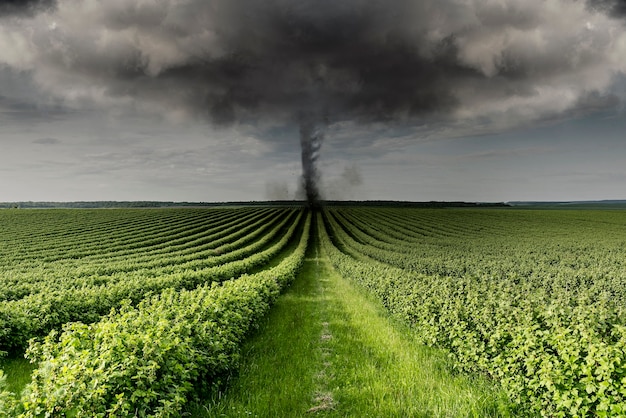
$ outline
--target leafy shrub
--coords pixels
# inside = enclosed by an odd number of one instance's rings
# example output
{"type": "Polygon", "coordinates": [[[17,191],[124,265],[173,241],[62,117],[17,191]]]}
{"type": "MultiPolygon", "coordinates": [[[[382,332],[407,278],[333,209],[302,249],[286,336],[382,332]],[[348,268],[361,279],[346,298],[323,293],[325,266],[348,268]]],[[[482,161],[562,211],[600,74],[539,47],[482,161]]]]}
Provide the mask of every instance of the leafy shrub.
{"type": "MultiPolygon", "coordinates": [[[[494,265],[484,265],[483,255],[465,250],[456,260],[464,268],[455,268],[451,259],[445,270],[456,275],[424,274],[408,267],[410,257],[429,242],[423,236],[406,250],[392,238],[406,232],[382,227],[383,217],[376,218],[372,210],[369,227],[356,228],[349,217],[332,216],[327,210],[319,232],[324,249],[342,275],[355,281],[379,298],[389,310],[415,326],[422,343],[447,349],[460,370],[485,373],[499,380],[513,401],[547,417],[603,417],[626,416],[626,313],[622,303],[624,292],[623,284],[607,275],[588,282],[581,273],[566,274],[568,268],[559,267],[555,260],[569,256],[558,250],[544,251],[540,248],[534,250],[556,267],[539,266],[550,275],[544,276],[531,271],[526,275],[518,274],[523,263],[516,267],[506,263],[508,258],[521,256],[495,252],[494,265]],[[372,240],[368,246],[364,229],[376,235],[381,241],[372,240]],[[482,268],[499,275],[481,274],[482,268]],[[399,248],[394,253],[382,248],[399,248]],[[504,275],[505,266],[511,269],[504,275]],[[473,256],[478,260],[464,260],[473,256]]],[[[455,247],[465,248],[466,242],[455,243],[437,238],[432,263],[438,250],[443,261],[455,247]]],[[[584,257],[612,260],[612,254],[591,253],[584,257]]],[[[619,222],[611,213],[609,227],[619,222]]],[[[582,250],[591,252],[592,245],[583,245],[582,250]]],[[[613,263],[605,263],[609,272],[615,268],[613,263]]],[[[558,248],[560,242],[558,237],[553,245],[558,248]]],[[[441,229],[450,227],[441,223],[441,229]]],[[[493,239],[489,234],[483,240],[493,239]]]]}
{"type": "Polygon", "coordinates": [[[182,407],[194,394],[196,386],[217,384],[221,374],[235,367],[243,338],[267,310],[282,288],[291,282],[301,265],[307,245],[310,221],[308,216],[297,249],[276,267],[254,275],[245,275],[235,280],[204,285],[192,290],[167,289],[160,294],[144,300],[134,307],[127,303],[98,322],[89,325],[74,323],[66,325],[61,333],[53,331],[40,343],[32,342],[27,353],[28,357],[40,363],[13,413],[22,417],[57,416],[69,415],[79,417],[166,417],[179,415],[182,407]]]}

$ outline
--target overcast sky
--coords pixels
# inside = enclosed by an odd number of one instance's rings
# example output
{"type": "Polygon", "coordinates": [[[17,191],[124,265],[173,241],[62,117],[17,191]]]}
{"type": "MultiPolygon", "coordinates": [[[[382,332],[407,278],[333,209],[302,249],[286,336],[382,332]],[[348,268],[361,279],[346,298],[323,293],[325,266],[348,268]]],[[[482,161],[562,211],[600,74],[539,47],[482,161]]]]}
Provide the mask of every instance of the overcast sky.
{"type": "Polygon", "coordinates": [[[323,140],[317,161],[321,194],[328,199],[457,200],[474,201],[626,199],[626,3],[622,0],[225,0],[0,0],[0,201],[149,200],[174,201],[239,201],[294,198],[301,184],[300,134],[305,120],[323,140]]]}

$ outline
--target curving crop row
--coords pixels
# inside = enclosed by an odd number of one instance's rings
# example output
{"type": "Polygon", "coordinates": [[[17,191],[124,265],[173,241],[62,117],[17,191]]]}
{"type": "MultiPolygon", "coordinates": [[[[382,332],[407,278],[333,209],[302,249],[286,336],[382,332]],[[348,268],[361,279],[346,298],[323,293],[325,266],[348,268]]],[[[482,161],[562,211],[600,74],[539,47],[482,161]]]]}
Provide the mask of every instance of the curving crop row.
{"type": "Polygon", "coordinates": [[[138,253],[121,261],[111,260],[109,262],[91,263],[80,260],[74,274],[76,278],[95,276],[104,276],[129,272],[154,270],[156,274],[170,272],[178,268],[186,269],[207,267],[227,262],[233,259],[232,250],[241,250],[261,238],[267,240],[275,236],[282,227],[296,214],[292,211],[276,211],[258,219],[251,219],[252,223],[242,222],[217,231],[192,242],[189,248],[186,244],[184,249],[178,251],[174,248],[170,251],[156,254],[144,253],[138,253]]]}
{"type": "Polygon", "coordinates": [[[163,417],[180,416],[186,402],[193,397],[199,385],[210,386],[218,382],[220,375],[233,368],[238,358],[238,350],[243,337],[259,320],[283,288],[293,280],[303,261],[309,234],[310,214],[306,220],[297,249],[277,266],[263,272],[218,284],[204,285],[194,290],[178,292],[170,288],[157,296],[144,300],[135,308],[126,305],[94,324],[86,325],[78,323],[67,325],[61,334],[50,334],[43,343],[32,344],[28,356],[39,363],[39,368],[34,372],[32,382],[20,398],[15,399],[5,392],[0,395],[0,414],[16,417],[65,416],[88,417],[123,416],[163,417]]]}
{"type": "Polygon", "coordinates": [[[44,258],[48,261],[72,257],[77,259],[83,253],[94,255],[117,251],[121,248],[139,249],[143,250],[154,245],[165,244],[178,236],[183,237],[191,231],[200,232],[205,229],[263,212],[247,208],[235,208],[231,209],[158,209],[139,211],[135,214],[133,210],[112,210],[74,211],[79,213],[68,220],[63,218],[68,210],[53,210],[46,214],[47,221],[36,224],[40,215],[28,211],[20,212],[21,216],[4,213],[0,220],[15,218],[12,228],[2,232],[3,244],[0,250],[3,255],[20,257],[24,261],[39,260],[44,258]]]}
{"type": "MultiPolygon", "coordinates": [[[[261,212],[243,211],[222,211],[188,212],[180,210],[172,214],[159,212],[147,214],[151,224],[143,225],[127,224],[125,212],[119,213],[115,224],[110,229],[91,231],[74,235],[67,233],[46,238],[44,231],[52,225],[44,226],[42,231],[29,232],[29,239],[10,242],[10,248],[2,251],[3,256],[12,264],[19,262],[33,263],[40,262],[48,263],[57,261],[86,259],[86,257],[111,259],[119,253],[123,256],[132,250],[146,251],[166,248],[177,240],[182,239],[194,234],[207,234],[207,229],[215,229],[211,233],[223,228],[226,223],[243,222],[249,215],[258,216],[261,212]]],[[[24,218],[21,222],[23,229],[32,230],[24,218]]],[[[8,240],[10,234],[3,233],[3,237],[8,240]]],[[[94,218],[82,222],[95,222],[94,218]]],[[[96,216],[102,216],[99,212],[96,216]]]]}
{"type": "MultiPolygon", "coordinates": [[[[547,417],[609,417],[626,415],[626,306],[623,302],[624,282],[611,277],[589,281],[585,276],[565,275],[553,277],[506,275],[497,278],[484,274],[460,274],[456,276],[419,273],[374,260],[360,251],[364,247],[353,240],[345,230],[337,227],[336,220],[327,216],[320,223],[319,234],[324,250],[337,270],[345,277],[351,278],[379,298],[390,311],[414,325],[423,343],[445,348],[449,351],[459,369],[485,373],[501,382],[511,399],[523,407],[547,417]]],[[[557,251],[555,242],[545,252],[553,257],[566,256],[557,251]]],[[[467,251],[465,257],[480,256],[467,251]]],[[[574,219],[573,225],[579,225],[579,220],[574,219]]],[[[626,224],[622,215],[622,228],[626,224]]],[[[610,240],[604,244],[611,248],[610,240]]],[[[560,227],[568,226],[566,220],[560,227]]]]}
{"type": "MultiPolygon", "coordinates": [[[[401,268],[425,274],[460,277],[471,275],[487,276],[495,280],[505,279],[530,280],[541,286],[552,288],[578,288],[582,286],[600,286],[613,292],[615,296],[626,302],[626,289],[622,284],[626,278],[623,249],[626,244],[625,234],[621,233],[619,224],[604,222],[615,221],[616,213],[587,213],[588,219],[597,219],[595,223],[583,223],[568,212],[557,214],[549,212],[500,211],[496,210],[472,211],[445,211],[447,219],[471,223],[475,215],[479,220],[478,225],[486,219],[493,219],[493,229],[485,231],[481,229],[474,234],[465,234],[454,237],[424,237],[421,241],[405,245],[395,240],[393,246],[372,236],[369,240],[365,229],[358,229],[350,221],[351,217],[334,217],[336,211],[328,211],[328,218],[349,235],[358,251],[378,260],[401,268]],[[506,234],[493,232],[508,230],[506,234]]],[[[383,219],[387,213],[372,210],[372,224],[379,224],[379,234],[394,233],[391,229],[381,227],[375,216],[383,219]]]]}
{"type": "Polygon", "coordinates": [[[184,269],[168,271],[158,269],[120,274],[119,280],[73,288],[70,282],[67,286],[40,293],[17,300],[0,303],[0,350],[14,352],[23,350],[31,338],[44,335],[70,321],[94,322],[111,309],[127,299],[137,303],[147,296],[159,292],[168,287],[179,289],[192,289],[203,283],[228,279],[242,274],[265,264],[284,249],[301,223],[302,210],[289,215],[270,232],[249,246],[232,251],[217,258],[219,262],[205,265],[196,269],[184,269]]]}
{"type": "Polygon", "coordinates": [[[272,216],[271,210],[265,213],[260,212],[256,213],[240,214],[234,213],[227,217],[213,217],[185,218],[175,224],[169,223],[153,228],[149,228],[128,232],[128,236],[115,236],[103,246],[99,234],[81,237],[81,242],[76,243],[74,251],[61,253],[44,258],[44,262],[61,261],[92,262],[122,261],[128,257],[140,255],[144,257],[161,254],[175,249],[181,245],[194,245],[190,241],[200,238],[201,239],[213,235],[230,228],[230,232],[238,225],[246,224],[251,220],[263,216],[272,216]]]}
{"type": "Polygon", "coordinates": [[[122,261],[113,258],[107,263],[93,263],[83,259],[75,261],[74,266],[63,263],[43,263],[40,268],[29,267],[25,272],[8,271],[0,284],[0,301],[15,300],[45,291],[49,292],[58,289],[74,288],[111,283],[125,279],[127,275],[142,275],[153,276],[161,274],[170,274],[178,266],[180,270],[188,270],[190,262],[206,267],[225,263],[239,257],[242,253],[237,255],[229,254],[234,249],[242,249],[259,238],[271,239],[289,219],[286,213],[277,211],[270,218],[263,217],[250,225],[244,224],[216,232],[206,237],[208,242],[199,243],[195,249],[186,249],[181,252],[174,251],[167,254],[145,257],[139,253],[122,261]],[[219,246],[220,252],[215,251],[219,246]]]}
{"type": "Polygon", "coordinates": [[[41,214],[39,212],[23,211],[12,213],[3,213],[2,220],[13,220],[13,226],[2,232],[9,246],[2,251],[13,249],[17,256],[21,256],[26,260],[33,256],[62,253],[78,248],[80,243],[92,247],[96,244],[89,237],[97,237],[103,248],[108,248],[111,241],[115,245],[117,240],[127,238],[133,239],[137,233],[147,230],[157,230],[165,225],[175,226],[189,222],[197,222],[202,218],[202,214],[193,212],[185,213],[178,213],[171,211],[157,211],[148,213],[141,217],[141,212],[130,212],[126,210],[95,210],[91,211],[59,210],[52,210],[41,214]],[[23,248],[27,249],[31,254],[24,254],[19,251],[23,248]],[[33,236],[38,239],[32,242],[33,236]]]}

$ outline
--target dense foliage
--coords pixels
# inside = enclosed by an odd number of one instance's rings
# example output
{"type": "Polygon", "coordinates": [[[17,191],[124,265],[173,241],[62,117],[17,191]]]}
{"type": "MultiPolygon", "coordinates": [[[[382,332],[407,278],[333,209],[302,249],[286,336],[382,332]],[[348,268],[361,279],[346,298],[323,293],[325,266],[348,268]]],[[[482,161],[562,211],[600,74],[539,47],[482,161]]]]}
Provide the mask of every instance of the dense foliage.
{"type": "MultiPolygon", "coordinates": [[[[38,365],[25,392],[15,395],[3,390],[5,377],[0,371],[0,417],[60,416],[180,416],[186,402],[217,383],[235,365],[241,341],[280,292],[292,280],[303,260],[311,218],[302,208],[224,208],[3,211],[0,215],[0,351],[24,352],[38,365]]],[[[323,248],[337,270],[375,295],[393,313],[414,326],[422,343],[447,349],[459,370],[483,373],[500,382],[520,410],[549,417],[626,416],[626,211],[484,209],[366,208],[329,206],[318,212],[318,234],[323,248]]]]}
{"type": "Polygon", "coordinates": [[[460,369],[486,373],[500,381],[513,401],[549,417],[584,416],[626,416],[626,272],[624,268],[626,251],[626,212],[467,210],[400,210],[370,209],[326,209],[321,235],[324,246],[336,268],[345,276],[354,279],[375,294],[393,312],[413,324],[421,334],[422,342],[448,349],[460,369]]]}
{"type": "Polygon", "coordinates": [[[64,326],[61,333],[53,331],[40,343],[32,342],[27,355],[39,364],[33,375],[33,381],[17,400],[5,392],[0,397],[0,415],[29,417],[46,416],[148,416],[161,417],[178,415],[186,402],[201,387],[215,385],[221,374],[234,366],[242,338],[263,314],[283,287],[293,279],[302,262],[307,245],[310,217],[304,223],[299,221],[302,211],[296,218],[287,217],[290,221],[289,227],[278,242],[298,239],[296,248],[275,267],[220,283],[206,283],[189,290],[168,287],[159,294],[145,298],[134,307],[127,302],[93,324],[71,323],[64,326]]]}
{"type": "Polygon", "coordinates": [[[30,338],[44,335],[70,321],[93,322],[127,299],[134,305],[147,296],[167,288],[192,289],[202,283],[232,278],[264,264],[284,248],[297,227],[302,211],[289,209],[268,210],[232,209],[215,210],[119,211],[67,211],[59,213],[14,212],[14,219],[0,218],[6,222],[5,239],[0,249],[2,264],[0,289],[0,351],[23,351],[30,338]]]}

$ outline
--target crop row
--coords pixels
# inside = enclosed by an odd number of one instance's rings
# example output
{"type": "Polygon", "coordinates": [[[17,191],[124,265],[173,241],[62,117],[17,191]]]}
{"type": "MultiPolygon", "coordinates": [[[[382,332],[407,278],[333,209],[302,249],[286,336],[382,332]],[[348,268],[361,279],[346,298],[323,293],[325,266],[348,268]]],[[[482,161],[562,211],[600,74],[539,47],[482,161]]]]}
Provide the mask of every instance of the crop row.
{"type": "Polygon", "coordinates": [[[527,218],[528,213],[520,211],[445,211],[446,218],[458,222],[462,220],[471,226],[473,217],[478,220],[473,227],[468,226],[467,230],[477,230],[472,234],[459,234],[455,237],[424,237],[408,244],[392,236],[399,232],[386,223],[387,213],[371,211],[369,225],[357,221],[349,212],[329,210],[326,215],[337,227],[351,238],[352,248],[370,257],[402,269],[430,275],[461,277],[469,275],[486,276],[494,280],[530,280],[549,291],[562,289],[576,293],[581,287],[590,288],[594,292],[610,291],[617,298],[626,303],[626,273],[623,248],[626,244],[623,225],[616,224],[616,213],[583,213],[574,218],[570,212],[563,213],[561,218],[550,212],[532,211],[533,218],[527,218]],[[493,217],[490,230],[475,226],[493,217]],[[598,219],[595,224],[588,219],[598,219]],[[380,220],[374,219],[378,213],[380,220]]]}
{"type": "Polygon", "coordinates": [[[18,300],[7,301],[0,303],[0,350],[11,351],[22,351],[30,338],[44,335],[70,321],[93,322],[126,299],[135,304],[150,295],[169,287],[177,289],[192,289],[203,283],[228,279],[262,266],[284,249],[301,223],[302,211],[291,211],[279,222],[255,241],[246,246],[230,248],[230,252],[199,262],[186,262],[175,267],[171,266],[149,269],[143,269],[104,276],[99,282],[92,277],[90,281],[74,278],[65,282],[52,281],[47,288],[18,300]]]}
{"type": "MultiPolygon", "coordinates": [[[[193,247],[158,255],[147,255],[137,253],[123,261],[110,260],[108,263],[104,262],[96,263],[83,259],[75,261],[73,266],[66,263],[43,263],[41,267],[28,269],[24,272],[6,271],[4,279],[0,284],[0,300],[12,300],[44,291],[89,286],[96,284],[114,283],[119,280],[125,280],[128,275],[143,275],[152,276],[172,273],[178,271],[209,267],[233,260],[232,250],[242,250],[262,238],[266,240],[276,235],[280,229],[296,212],[277,212],[270,218],[263,217],[257,221],[249,224],[236,225],[203,237],[202,242],[196,241],[195,252],[193,247]]],[[[236,257],[242,255],[240,251],[236,257]]],[[[258,249],[258,244],[253,247],[258,249]]]]}
{"type": "MultiPolygon", "coordinates": [[[[440,237],[414,245],[430,258],[428,263],[436,263],[437,250],[445,263],[457,263],[462,267],[444,270],[455,274],[432,274],[410,268],[400,268],[399,257],[413,258],[417,252],[390,251],[366,245],[364,235],[357,239],[356,222],[349,223],[350,215],[342,216],[327,210],[319,224],[321,241],[334,266],[346,277],[353,279],[378,297],[389,310],[415,326],[422,343],[445,348],[450,352],[458,368],[487,374],[500,381],[512,400],[520,405],[548,417],[626,416],[626,309],[624,303],[624,252],[614,228],[625,229],[626,216],[617,214],[555,213],[533,213],[531,218],[525,212],[494,213],[499,218],[488,233],[465,237],[460,233],[455,240],[440,237]],[[594,268],[575,264],[564,269],[563,262],[576,263],[579,255],[582,263],[611,260],[600,268],[596,275],[588,276],[594,268]],[[543,237],[545,241],[535,240],[534,250],[541,265],[537,267],[525,262],[522,256],[530,254],[528,245],[534,238],[543,237]],[[556,220],[559,230],[567,233],[550,235],[550,222],[556,220]],[[497,230],[508,230],[508,242],[499,234],[497,230]],[[621,270],[614,263],[616,255],[621,255],[621,270]],[[508,274],[499,263],[512,267],[508,274]],[[522,267],[512,264],[513,260],[520,260],[522,267]],[[487,248],[494,253],[480,254],[487,248]],[[500,243],[500,253],[493,247],[500,243]],[[596,222],[600,218],[609,222],[596,222]]],[[[440,215],[472,222],[470,213],[459,211],[440,215]]],[[[384,232],[383,222],[374,221],[381,213],[369,208],[367,216],[384,232]]],[[[479,218],[491,215],[486,211],[479,218]]]]}
{"type": "Polygon", "coordinates": [[[157,210],[140,216],[141,212],[119,210],[109,211],[100,210],[82,211],[54,210],[50,211],[32,211],[2,212],[1,223],[11,222],[9,227],[3,230],[4,245],[1,252],[6,256],[14,256],[25,261],[30,260],[33,256],[38,259],[48,254],[53,257],[58,254],[71,253],[82,245],[96,250],[101,249],[105,250],[118,245],[125,240],[131,240],[139,233],[145,232],[153,234],[163,228],[175,228],[181,225],[193,225],[204,219],[211,222],[216,213],[205,213],[193,212],[177,214],[171,211],[157,210]],[[22,253],[22,249],[28,250],[28,254],[22,253]],[[38,237],[34,243],[32,237],[38,237]],[[96,243],[101,245],[96,248],[96,243]]]}
{"type": "Polygon", "coordinates": [[[117,236],[115,240],[109,241],[107,247],[103,246],[98,236],[81,237],[81,242],[75,243],[72,251],[67,250],[63,253],[58,252],[41,260],[47,263],[56,261],[67,262],[88,263],[93,264],[98,262],[105,264],[112,262],[122,262],[130,258],[134,259],[139,256],[143,258],[156,257],[197,246],[199,241],[204,242],[214,239],[216,235],[222,237],[232,234],[236,229],[259,219],[270,218],[279,215],[276,211],[268,211],[246,214],[232,214],[227,218],[219,218],[211,217],[195,219],[191,218],[185,219],[183,224],[179,222],[162,225],[156,230],[150,228],[146,230],[130,231],[128,237],[117,236]]]}
{"type": "MultiPolygon", "coordinates": [[[[225,263],[241,257],[242,251],[247,243],[257,250],[259,244],[253,241],[264,238],[265,242],[269,239],[267,235],[274,236],[283,224],[288,221],[289,215],[294,217],[295,213],[283,214],[277,212],[267,227],[240,240],[238,232],[232,232],[224,237],[221,231],[208,236],[213,239],[214,244],[204,244],[212,247],[227,244],[229,249],[237,248],[239,252],[235,257],[227,251],[219,255],[212,250],[199,245],[197,256],[186,257],[175,252],[163,255],[154,259],[145,259],[141,253],[136,253],[134,258],[130,257],[124,262],[111,261],[110,264],[96,263],[91,263],[85,260],[76,260],[74,266],[69,266],[65,263],[44,263],[39,267],[30,267],[20,271],[16,269],[2,271],[2,280],[0,284],[0,300],[8,301],[15,300],[44,291],[49,292],[59,289],[78,288],[115,283],[133,276],[153,276],[171,273],[176,269],[183,271],[191,269],[193,262],[199,267],[209,267],[225,263]],[[237,241],[235,246],[228,240],[237,241]]],[[[244,224],[243,229],[249,229],[244,224]]]]}
{"type": "MultiPolygon", "coordinates": [[[[38,258],[37,252],[25,248],[25,254],[32,254],[33,259],[28,262],[18,262],[0,267],[0,299],[17,299],[20,294],[27,295],[29,287],[38,282],[49,281],[53,278],[58,281],[64,281],[79,277],[91,275],[103,275],[108,266],[110,271],[111,264],[122,265],[124,261],[129,262],[144,259],[149,260],[141,249],[127,249],[126,257],[117,257],[116,253],[122,250],[109,251],[110,257],[98,256],[96,260],[91,256],[79,258],[60,258],[55,261],[49,261],[44,258],[49,257],[38,258]],[[26,288],[20,291],[19,287],[26,288]]],[[[161,262],[168,262],[176,259],[172,253],[163,252],[160,257],[161,262]]],[[[88,246],[98,242],[97,238],[85,239],[84,244],[88,246]]],[[[144,234],[141,240],[149,241],[154,237],[144,234]]],[[[33,234],[31,242],[36,243],[39,239],[38,235],[33,234]]],[[[54,257],[64,257],[63,251],[59,251],[60,254],[54,257]]],[[[208,233],[207,238],[211,238],[215,235],[208,233]]],[[[150,252],[150,248],[146,247],[146,252],[150,252]]],[[[199,220],[199,224],[205,220],[199,220]]],[[[154,258],[160,258],[156,254],[154,258]]],[[[139,235],[136,231],[134,235],[139,235]]]]}
{"type": "Polygon", "coordinates": [[[158,295],[144,300],[137,306],[124,305],[98,322],[90,325],[75,323],[65,326],[62,333],[52,333],[41,343],[31,344],[28,356],[39,364],[33,375],[32,382],[18,399],[6,392],[0,393],[0,415],[16,417],[65,416],[87,417],[128,416],[161,417],[180,416],[187,402],[197,394],[199,387],[210,387],[219,383],[220,377],[233,368],[238,358],[238,350],[243,337],[254,326],[283,288],[293,280],[303,261],[309,234],[310,216],[307,216],[296,250],[275,267],[253,275],[248,275],[219,284],[206,284],[192,290],[178,291],[169,288],[158,295]]]}
{"type": "MultiPolygon", "coordinates": [[[[50,225],[44,225],[40,231],[33,230],[29,224],[30,216],[19,219],[22,232],[26,231],[30,237],[26,239],[20,239],[16,241],[10,233],[2,233],[5,242],[1,252],[5,266],[27,266],[57,262],[110,261],[118,258],[122,260],[127,256],[132,256],[138,253],[145,254],[155,251],[166,251],[171,247],[199,236],[206,236],[239,223],[245,223],[249,217],[259,217],[263,212],[246,212],[234,211],[206,211],[205,216],[200,213],[187,213],[183,211],[173,218],[168,212],[148,213],[152,223],[148,225],[123,224],[128,216],[123,212],[118,214],[119,218],[109,229],[84,232],[73,235],[69,234],[46,236],[46,228],[50,225]]],[[[94,219],[86,219],[82,221],[92,224],[98,220],[94,219]]],[[[271,214],[276,211],[266,211],[265,215],[271,214]]],[[[77,226],[68,226],[69,229],[77,226]]]]}

